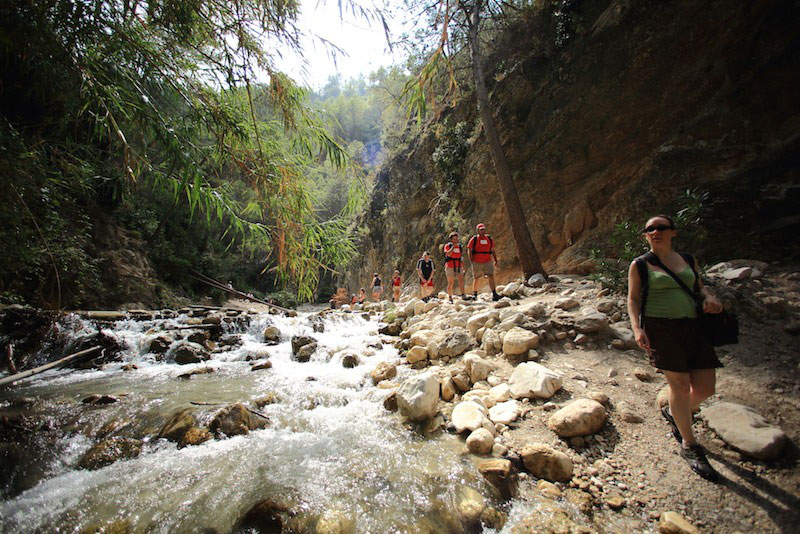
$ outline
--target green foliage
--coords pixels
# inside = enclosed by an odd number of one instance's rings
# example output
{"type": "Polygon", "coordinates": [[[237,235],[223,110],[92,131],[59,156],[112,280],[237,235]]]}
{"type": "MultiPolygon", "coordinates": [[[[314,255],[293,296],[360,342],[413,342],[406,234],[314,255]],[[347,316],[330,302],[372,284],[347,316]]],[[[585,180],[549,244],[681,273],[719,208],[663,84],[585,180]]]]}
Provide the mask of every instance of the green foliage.
{"type": "Polygon", "coordinates": [[[462,168],[468,154],[470,146],[469,138],[472,130],[466,122],[461,121],[452,127],[446,127],[439,138],[439,143],[432,155],[432,159],[436,168],[442,173],[444,180],[444,186],[445,190],[454,189],[459,185],[462,175],[462,168]]]}

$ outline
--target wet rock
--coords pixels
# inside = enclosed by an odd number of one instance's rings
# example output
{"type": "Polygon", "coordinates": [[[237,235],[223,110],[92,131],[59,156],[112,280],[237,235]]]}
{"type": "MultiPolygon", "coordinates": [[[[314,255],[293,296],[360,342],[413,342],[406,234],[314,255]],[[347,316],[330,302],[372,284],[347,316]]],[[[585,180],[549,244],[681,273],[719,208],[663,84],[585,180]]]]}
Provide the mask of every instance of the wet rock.
{"type": "Polygon", "coordinates": [[[509,384],[512,397],[516,399],[527,398],[542,398],[547,399],[551,397],[561,388],[563,380],[561,375],[541,365],[534,362],[526,362],[518,365],[509,379],[509,384]]]}
{"type": "Polygon", "coordinates": [[[560,489],[553,483],[543,479],[538,481],[537,488],[542,495],[548,498],[553,499],[558,499],[563,495],[560,489]]]}
{"type": "Polygon", "coordinates": [[[196,375],[201,375],[214,373],[214,369],[209,367],[204,367],[202,368],[198,368],[182,374],[178,375],[178,378],[186,380],[196,375]]]}
{"type": "Polygon", "coordinates": [[[699,530],[688,522],[681,514],[673,511],[667,511],[662,514],[658,522],[658,526],[660,534],[699,534],[699,530]]]}
{"type": "MultiPolygon", "coordinates": [[[[280,329],[273,325],[265,327],[263,338],[264,337],[264,342],[272,345],[280,343],[281,338],[281,333],[280,329]]],[[[294,343],[293,345],[293,351],[294,349],[294,343]]]]}
{"type": "Polygon", "coordinates": [[[550,416],[547,426],[559,436],[565,438],[576,436],[583,436],[596,433],[604,424],[606,417],[605,408],[598,402],[588,399],[576,399],[550,416]]]}
{"type": "Polygon", "coordinates": [[[256,400],[251,401],[254,406],[258,408],[262,408],[265,406],[273,404],[279,402],[279,400],[276,394],[272,392],[268,393],[255,399],[256,400]]]}
{"type": "Polygon", "coordinates": [[[505,424],[507,425],[516,420],[519,416],[521,412],[521,408],[519,402],[514,399],[499,403],[489,409],[489,419],[495,423],[505,424]]]}
{"type": "Polygon", "coordinates": [[[515,496],[517,492],[518,481],[510,460],[505,459],[490,459],[479,462],[477,467],[482,476],[493,486],[499,490],[504,499],[509,499],[515,496]]]}
{"type": "Polygon", "coordinates": [[[592,495],[584,491],[577,489],[567,489],[565,493],[566,499],[578,509],[581,513],[589,515],[592,511],[593,501],[592,495]]]}
{"type": "Polygon", "coordinates": [[[480,520],[481,514],[486,506],[483,496],[476,490],[467,486],[460,488],[456,498],[456,506],[461,524],[469,531],[481,529],[480,520]]]}
{"type": "Polygon", "coordinates": [[[172,342],[172,338],[165,334],[163,334],[158,336],[151,340],[148,348],[148,352],[155,354],[163,354],[167,352],[172,342]]]}
{"type": "Polygon", "coordinates": [[[714,431],[728,444],[738,450],[752,457],[763,460],[771,460],[776,458],[781,452],[787,440],[786,434],[779,428],[771,424],[762,416],[750,407],[728,402],[719,402],[701,410],[700,415],[714,431]]]}
{"type": "Polygon", "coordinates": [[[97,405],[106,405],[115,403],[120,400],[116,397],[111,395],[103,394],[94,394],[82,399],[82,403],[86,404],[97,405]]]}
{"type": "Polygon", "coordinates": [[[466,440],[467,449],[472,453],[481,454],[486,454],[490,453],[494,444],[494,437],[491,432],[484,428],[478,428],[470,433],[466,440]]]}
{"type": "Polygon", "coordinates": [[[297,351],[293,353],[293,360],[303,363],[308,362],[313,354],[315,353],[318,347],[317,342],[310,342],[312,343],[305,344],[299,347],[297,351]]]}
{"type": "Polygon", "coordinates": [[[195,343],[181,341],[175,348],[173,353],[175,362],[182,365],[187,364],[198,363],[209,360],[210,356],[206,350],[201,346],[195,343]]]}
{"type": "Polygon", "coordinates": [[[254,532],[273,533],[278,533],[285,532],[291,516],[294,515],[288,504],[279,502],[272,500],[265,500],[256,504],[239,519],[233,530],[236,533],[254,532]]]}
{"type": "Polygon", "coordinates": [[[80,468],[90,470],[99,469],[120,460],[135,458],[141,453],[142,441],[137,439],[118,437],[113,437],[104,440],[96,444],[85,453],[78,464],[80,468]]]}
{"type": "Polygon", "coordinates": [[[388,362],[380,362],[370,374],[372,380],[374,384],[378,384],[380,382],[384,380],[389,380],[393,378],[397,375],[397,369],[395,365],[388,362]]]}
{"type": "Polygon", "coordinates": [[[397,392],[392,392],[384,399],[383,404],[384,408],[388,411],[394,412],[398,410],[397,392]]]}
{"type": "Polygon", "coordinates": [[[104,439],[112,435],[122,429],[130,425],[133,421],[126,419],[114,419],[104,424],[97,432],[96,438],[100,440],[104,439]]]}
{"type": "Polygon", "coordinates": [[[406,379],[400,386],[397,391],[397,400],[399,412],[412,421],[423,421],[431,418],[436,414],[439,397],[439,382],[429,371],[416,376],[406,379]]]}
{"type": "Polygon", "coordinates": [[[345,514],[344,512],[337,510],[326,510],[318,519],[316,525],[316,534],[355,534],[356,530],[356,522],[354,518],[345,514]]]}
{"type": "Polygon", "coordinates": [[[210,338],[210,333],[205,330],[189,332],[185,339],[191,343],[195,343],[199,345],[204,345],[210,338]]]}
{"type": "Polygon", "coordinates": [[[139,369],[137,365],[132,363],[129,363],[125,364],[121,367],[122,371],[126,371],[126,372],[135,370],[139,369]]]}
{"type": "Polygon", "coordinates": [[[461,433],[468,430],[473,431],[483,426],[486,419],[486,408],[473,401],[462,401],[455,406],[451,416],[451,420],[457,433],[461,433]]]}
{"type": "Polygon", "coordinates": [[[380,334],[391,336],[397,336],[401,334],[402,328],[400,323],[394,322],[395,323],[388,324],[383,326],[378,330],[380,334]]]}
{"type": "Polygon", "coordinates": [[[215,434],[223,434],[229,437],[240,435],[248,434],[250,429],[254,426],[251,420],[250,414],[244,405],[240,403],[237,403],[224,408],[217,413],[212,420],[209,426],[209,430],[215,434]]]}
{"type": "Polygon", "coordinates": [[[170,441],[179,442],[186,432],[198,424],[191,410],[189,409],[183,409],[174,413],[165,423],[161,428],[157,437],[169,440],[170,441]]]}
{"type": "Polygon", "coordinates": [[[521,454],[525,468],[535,476],[552,482],[561,481],[567,481],[571,479],[573,470],[573,465],[571,459],[567,455],[544,444],[534,444],[526,446],[522,451],[521,454]]]}
{"type": "Polygon", "coordinates": [[[178,443],[178,448],[183,448],[189,446],[199,445],[209,440],[213,437],[207,429],[198,427],[192,427],[183,434],[178,443]]]}
{"type": "Polygon", "coordinates": [[[272,362],[269,360],[264,361],[258,362],[252,365],[251,370],[252,371],[267,370],[272,368],[273,366],[272,362]]]}
{"type": "Polygon", "coordinates": [[[80,530],[80,534],[130,534],[133,530],[131,523],[129,519],[119,519],[114,521],[101,524],[92,524],[80,530]]]}
{"type": "Polygon", "coordinates": [[[438,357],[457,357],[464,353],[471,345],[472,341],[468,333],[465,329],[456,327],[450,330],[442,341],[438,342],[438,357]]]}
{"type": "Polygon", "coordinates": [[[316,343],[316,339],[310,336],[302,335],[296,335],[291,338],[292,355],[297,355],[298,352],[302,347],[313,343],[314,344],[316,343]]]}
{"type": "Polygon", "coordinates": [[[505,334],[502,345],[503,353],[509,356],[515,356],[527,353],[529,349],[536,348],[539,342],[539,338],[537,334],[519,327],[514,327],[505,334]]]}
{"type": "Polygon", "coordinates": [[[353,353],[347,353],[342,356],[342,366],[345,368],[354,368],[359,365],[359,360],[357,355],[353,353]]]}

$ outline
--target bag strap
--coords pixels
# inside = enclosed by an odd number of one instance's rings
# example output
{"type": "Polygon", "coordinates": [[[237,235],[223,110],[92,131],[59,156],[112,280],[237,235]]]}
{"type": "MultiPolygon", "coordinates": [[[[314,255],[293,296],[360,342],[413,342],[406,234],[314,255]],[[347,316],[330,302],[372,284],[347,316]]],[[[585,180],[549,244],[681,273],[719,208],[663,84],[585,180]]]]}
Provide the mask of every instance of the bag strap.
{"type": "MultiPolygon", "coordinates": [[[[652,257],[648,258],[648,261],[664,270],[664,272],[674,279],[683,290],[691,296],[698,306],[702,306],[702,301],[698,298],[697,294],[688,287],[679,277],[663,264],[663,262],[653,253],[652,257]]],[[[692,269],[693,273],[695,273],[695,279],[697,282],[697,275],[693,265],[689,261],[694,259],[690,256],[681,254],[682,258],[686,261],[692,269]]]]}

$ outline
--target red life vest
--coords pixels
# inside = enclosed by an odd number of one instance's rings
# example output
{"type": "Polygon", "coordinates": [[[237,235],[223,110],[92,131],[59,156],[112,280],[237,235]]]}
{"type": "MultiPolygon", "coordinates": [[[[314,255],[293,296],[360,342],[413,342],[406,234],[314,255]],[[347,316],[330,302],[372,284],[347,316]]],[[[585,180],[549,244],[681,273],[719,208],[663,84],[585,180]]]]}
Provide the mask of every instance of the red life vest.
{"type": "Polygon", "coordinates": [[[393,286],[401,286],[401,277],[399,276],[397,276],[392,278],[392,282],[393,286]]]}
{"type": "Polygon", "coordinates": [[[486,263],[490,261],[493,248],[493,240],[487,233],[483,236],[477,235],[472,236],[467,246],[472,250],[473,261],[477,263],[486,263]]]}
{"type": "Polygon", "coordinates": [[[460,268],[462,265],[462,255],[461,248],[460,244],[447,243],[444,245],[445,265],[446,267],[455,268],[460,268]]]}

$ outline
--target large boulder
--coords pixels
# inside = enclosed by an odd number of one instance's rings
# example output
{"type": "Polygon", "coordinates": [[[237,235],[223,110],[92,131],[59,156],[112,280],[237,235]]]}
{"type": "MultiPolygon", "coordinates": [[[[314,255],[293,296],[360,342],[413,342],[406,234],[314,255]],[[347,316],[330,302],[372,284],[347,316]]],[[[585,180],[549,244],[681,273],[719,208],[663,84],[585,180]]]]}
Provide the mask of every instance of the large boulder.
{"type": "Polygon", "coordinates": [[[186,408],[175,412],[164,424],[161,428],[157,437],[180,443],[180,441],[185,433],[197,425],[196,419],[190,409],[186,408]]]}
{"type": "Polygon", "coordinates": [[[293,354],[293,359],[299,362],[308,362],[313,354],[315,353],[318,347],[317,342],[310,342],[312,343],[305,344],[300,347],[297,352],[293,354]]]}
{"type": "Polygon", "coordinates": [[[384,380],[389,380],[393,378],[397,375],[397,370],[396,365],[388,362],[380,362],[370,374],[373,381],[376,384],[384,380]]]}
{"type": "Polygon", "coordinates": [[[575,327],[578,332],[585,334],[600,332],[607,328],[609,323],[608,317],[604,314],[595,310],[589,310],[577,318],[575,322],[575,327]]]}
{"type": "Polygon", "coordinates": [[[472,401],[462,401],[456,405],[452,413],[451,420],[458,434],[467,430],[472,431],[482,427],[486,418],[486,408],[472,401]]]}
{"type": "Polygon", "coordinates": [[[272,344],[276,344],[280,342],[281,338],[281,332],[275,325],[271,325],[266,327],[264,333],[264,339],[265,343],[272,344]]]}
{"type": "Polygon", "coordinates": [[[489,409],[489,418],[493,423],[509,424],[514,421],[519,417],[521,410],[519,402],[514,399],[499,403],[489,409]]]}
{"type": "Polygon", "coordinates": [[[291,339],[292,354],[296,356],[302,347],[316,342],[315,338],[305,335],[294,335],[291,339]]]}
{"type": "Polygon", "coordinates": [[[547,315],[547,309],[545,305],[541,303],[536,302],[523,305],[518,308],[519,312],[529,317],[534,318],[541,318],[547,315]]]}
{"type": "Polygon", "coordinates": [[[408,378],[401,384],[397,391],[397,402],[399,410],[404,416],[413,421],[424,421],[433,417],[437,412],[437,408],[439,397],[439,382],[432,373],[427,372],[422,374],[408,378]]]}
{"type": "Polygon", "coordinates": [[[415,346],[427,347],[430,342],[433,341],[436,334],[435,332],[429,329],[422,329],[413,333],[410,338],[410,344],[412,347],[415,346]]]}
{"type": "Polygon", "coordinates": [[[596,433],[604,424],[606,417],[606,410],[599,402],[589,399],[577,399],[552,414],[548,421],[548,427],[558,435],[563,438],[578,436],[583,436],[596,433]]]}
{"type": "Polygon", "coordinates": [[[503,339],[503,353],[509,356],[515,356],[527,354],[528,350],[538,346],[539,338],[537,334],[519,327],[512,327],[505,335],[503,339]]]}
{"type": "Polygon", "coordinates": [[[521,290],[521,285],[515,282],[511,282],[506,284],[501,293],[503,296],[511,298],[517,298],[521,290]]]}
{"type": "Polygon", "coordinates": [[[407,351],[406,356],[406,361],[410,364],[426,360],[428,357],[428,351],[426,347],[417,345],[412,347],[407,351]]]}
{"type": "Polygon", "coordinates": [[[521,455],[525,468],[535,476],[553,482],[561,481],[564,482],[571,479],[573,471],[573,463],[569,456],[544,444],[532,444],[523,448],[521,455]]]}
{"type": "Polygon", "coordinates": [[[787,440],[786,434],[779,428],[768,422],[764,417],[748,406],[727,402],[719,402],[701,410],[700,415],[715,432],[729,445],[751,457],[763,460],[771,460],[776,458],[782,450],[787,440]]]}
{"type": "Polygon", "coordinates": [[[185,364],[198,363],[209,360],[210,356],[207,350],[198,344],[186,341],[181,341],[176,346],[173,352],[174,360],[177,363],[183,365],[185,364]]]}
{"type": "Polygon", "coordinates": [[[212,420],[209,426],[209,430],[213,433],[218,434],[223,434],[229,437],[239,435],[248,434],[250,429],[254,426],[251,420],[250,413],[242,403],[237,403],[226,407],[219,411],[212,420]]]}
{"type": "Polygon", "coordinates": [[[437,357],[457,357],[464,353],[471,345],[472,341],[467,331],[462,328],[457,327],[450,330],[444,338],[438,344],[438,348],[437,357]]]}
{"type": "Polygon", "coordinates": [[[90,470],[100,469],[119,460],[135,458],[140,454],[142,446],[142,440],[122,437],[111,437],[96,444],[85,453],[78,464],[80,468],[90,470]]]}
{"type": "Polygon", "coordinates": [[[547,399],[551,397],[561,388],[563,380],[561,375],[541,365],[534,362],[526,362],[518,365],[515,369],[508,381],[512,397],[516,399],[527,398],[543,398],[547,399]]]}

